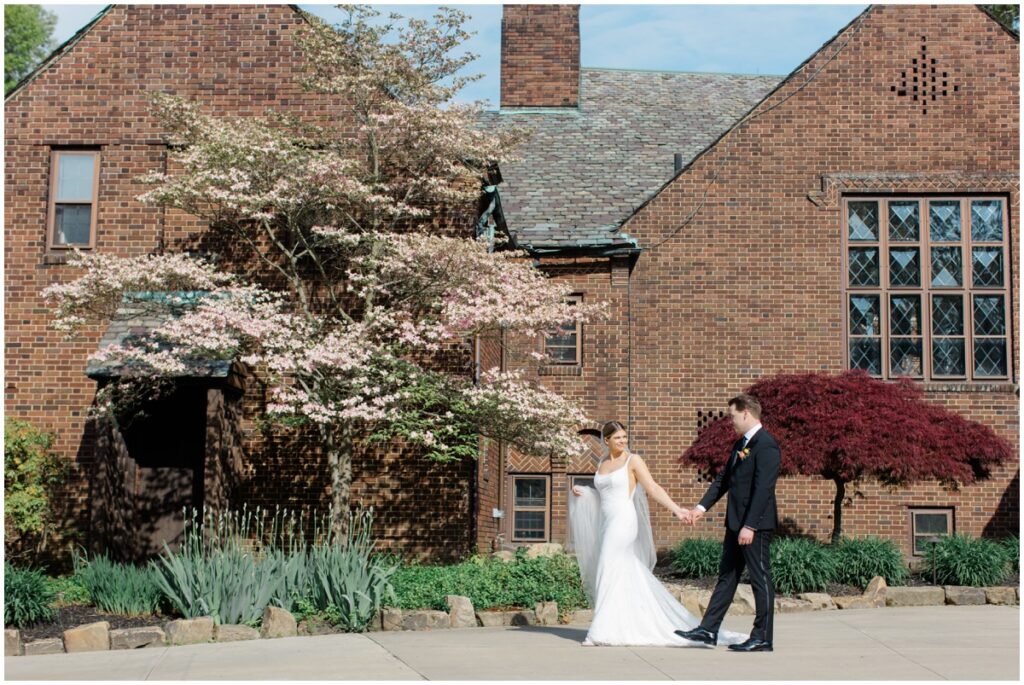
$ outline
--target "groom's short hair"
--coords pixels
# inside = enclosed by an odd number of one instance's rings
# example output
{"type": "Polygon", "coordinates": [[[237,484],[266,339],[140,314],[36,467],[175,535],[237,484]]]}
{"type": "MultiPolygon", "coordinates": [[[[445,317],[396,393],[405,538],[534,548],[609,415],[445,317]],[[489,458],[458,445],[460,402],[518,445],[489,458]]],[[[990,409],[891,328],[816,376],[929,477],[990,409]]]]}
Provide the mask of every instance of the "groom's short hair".
{"type": "Polygon", "coordinates": [[[762,408],[760,402],[753,396],[743,393],[729,400],[728,406],[734,406],[736,410],[741,412],[748,409],[755,418],[760,419],[762,408]]]}

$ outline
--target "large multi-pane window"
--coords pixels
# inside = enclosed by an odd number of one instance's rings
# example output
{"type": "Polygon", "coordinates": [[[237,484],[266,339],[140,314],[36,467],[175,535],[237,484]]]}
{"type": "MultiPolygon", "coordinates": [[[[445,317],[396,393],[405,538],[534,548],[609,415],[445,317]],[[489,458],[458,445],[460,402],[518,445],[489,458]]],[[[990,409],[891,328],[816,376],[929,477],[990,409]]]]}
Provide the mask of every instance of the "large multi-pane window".
{"type": "Polygon", "coordinates": [[[846,321],[848,367],[864,369],[879,378],[907,377],[925,380],[992,380],[1009,378],[1011,371],[1008,229],[1005,197],[959,197],[938,196],[932,197],[844,198],[846,321]]]}

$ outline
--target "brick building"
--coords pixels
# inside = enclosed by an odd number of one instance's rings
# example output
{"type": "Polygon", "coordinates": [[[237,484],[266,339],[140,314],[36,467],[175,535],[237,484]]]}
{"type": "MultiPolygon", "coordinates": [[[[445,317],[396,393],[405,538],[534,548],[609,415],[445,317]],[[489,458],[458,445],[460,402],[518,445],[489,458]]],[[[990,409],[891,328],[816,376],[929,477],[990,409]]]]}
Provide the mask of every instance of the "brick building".
{"type": "MultiPolygon", "coordinates": [[[[531,126],[536,132],[519,163],[502,167],[501,204],[512,242],[526,249],[553,277],[569,280],[582,300],[603,299],[612,302],[611,321],[563,331],[548,343],[563,363],[537,368],[546,384],[584,402],[592,418],[627,422],[632,448],[644,456],[654,476],[682,506],[694,506],[707,486],[693,469],[678,462],[702,425],[725,410],[726,400],[757,379],[775,373],[867,368],[882,379],[906,374],[919,379],[927,398],[987,424],[1018,447],[1018,300],[1019,124],[1019,39],[976,5],[872,5],[786,77],[644,72],[580,68],[577,6],[505,6],[503,29],[501,110],[490,116],[531,126]]],[[[845,533],[888,535],[911,555],[914,539],[936,532],[1000,535],[1018,531],[1020,462],[1015,459],[986,482],[953,493],[929,483],[894,492],[867,481],[844,512],[845,533]]],[[[565,540],[568,485],[593,473],[590,458],[569,462],[509,454],[503,459],[504,490],[493,495],[505,512],[498,527],[507,541],[565,540]]],[[[779,482],[779,506],[785,529],[825,539],[832,529],[832,483],[796,476],[779,482]]],[[[725,506],[713,509],[710,524],[690,530],[656,504],[652,513],[656,545],[662,549],[685,536],[717,534],[725,506]]]]}
{"type": "MultiPolygon", "coordinates": [[[[645,456],[656,479],[684,506],[696,502],[705,485],[677,461],[702,423],[743,386],[775,371],[838,370],[870,363],[888,377],[890,345],[906,369],[920,365],[928,397],[987,423],[1018,446],[1017,252],[1011,248],[1018,229],[1018,39],[976,6],[872,6],[787,77],[626,71],[580,67],[578,6],[506,6],[502,36],[502,104],[481,123],[522,122],[536,131],[517,164],[505,165],[491,217],[550,274],[573,283],[579,298],[611,302],[611,320],[562,333],[548,342],[563,363],[535,369],[544,383],[580,400],[594,419],[627,421],[633,448],[645,456]],[[913,326],[893,331],[888,306],[917,314],[914,297],[922,304],[913,326]]],[[[228,368],[187,379],[171,415],[191,418],[152,429],[182,446],[164,450],[86,419],[101,373],[86,377],[86,357],[111,330],[95,330],[70,344],[48,328],[41,288],[71,278],[61,240],[121,255],[194,248],[204,228],[185,215],[142,207],[133,178],[166,165],[167,147],[142,98],[143,89],[175,91],[226,115],[260,115],[269,106],[314,119],[344,111],[344,103],[326,103],[297,87],[302,56],[291,38],[305,19],[293,6],[109,6],[5,99],[6,412],[57,434],[57,450],[76,466],[68,497],[75,522],[97,546],[126,541],[143,548],[176,531],[171,509],[181,504],[325,506],[329,471],[302,436],[264,436],[253,428],[261,390],[228,368]],[[57,181],[65,167],[80,183],[66,186],[57,181]]],[[[397,448],[357,460],[352,502],[375,505],[382,544],[409,554],[442,558],[524,542],[565,541],[567,485],[593,472],[593,464],[527,457],[487,443],[478,461],[440,466],[397,448]]],[[[998,535],[1018,529],[1019,463],[1013,462],[984,483],[953,494],[928,484],[891,494],[868,482],[845,515],[848,533],[885,533],[910,552],[915,528],[998,535]]],[[[830,531],[832,485],[794,477],[780,484],[780,513],[789,528],[823,536],[830,531]]],[[[522,347],[480,341],[464,368],[525,365],[522,347]]],[[[687,535],[715,533],[721,510],[701,530],[683,529],[659,509],[651,512],[660,549],[687,535]]]]}
{"type": "MultiPolygon", "coordinates": [[[[86,418],[98,385],[110,374],[85,362],[106,334],[108,341],[145,322],[128,320],[86,332],[70,343],[48,328],[49,313],[39,294],[44,287],[77,276],[66,264],[67,244],[126,257],[162,251],[206,249],[206,227],[180,212],[146,207],[134,199],[146,188],[135,181],[146,172],[166,169],[169,148],[144,96],[145,91],[165,91],[200,102],[212,113],[229,116],[262,116],[269,107],[313,121],[345,116],[344,104],[304,91],[299,84],[304,56],[293,37],[307,19],[291,5],[111,5],[62,46],[5,99],[5,415],[25,420],[56,435],[55,449],[74,465],[65,502],[69,519],[92,547],[142,557],[182,529],[181,506],[316,507],[325,512],[330,479],[327,463],[303,435],[260,433],[254,423],[263,399],[260,386],[231,368],[210,368],[178,381],[178,391],[148,413],[154,418],[122,431],[86,418]]],[[[414,555],[458,556],[474,547],[475,462],[440,465],[396,447],[356,460],[351,501],[374,506],[381,544],[414,555]]],[[[474,361],[469,353],[460,361],[471,374],[474,361]]],[[[472,236],[475,214],[463,222],[472,236]]]]}

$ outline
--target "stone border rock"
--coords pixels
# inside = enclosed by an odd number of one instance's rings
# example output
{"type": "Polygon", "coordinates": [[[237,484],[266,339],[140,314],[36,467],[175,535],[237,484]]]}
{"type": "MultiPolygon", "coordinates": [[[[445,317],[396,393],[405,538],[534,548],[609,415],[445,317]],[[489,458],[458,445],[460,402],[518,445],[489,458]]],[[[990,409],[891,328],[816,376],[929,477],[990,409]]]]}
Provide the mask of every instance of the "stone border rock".
{"type": "MultiPolygon", "coordinates": [[[[242,625],[215,625],[211,617],[171,620],[163,625],[111,630],[105,621],[65,630],[63,637],[23,643],[20,631],[5,628],[5,656],[12,656],[87,651],[149,648],[178,645],[297,636],[297,623],[292,614],[278,607],[267,607],[260,630],[242,625]]],[[[861,596],[833,597],[825,593],[802,593],[794,597],[776,597],[775,611],[782,613],[888,607],[955,605],[1019,605],[1019,587],[888,586],[882,577],[875,577],[861,596]]],[[[384,607],[369,624],[367,631],[437,630],[450,628],[586,624],[592,621],[592,610],[580,609],[561,615],[554,601],[538,602],[534,608],[499,611],[475,610],[469,597],[450,595],[445,598],[449,610],[406,610],[384,607]]],[[[711,591],[685,585],[666,584],[666,588],[692,613],[701,614],[706,610],[711,591]]],[[[741,584],[727,615],[754,615],[753,591],[750,585],[741,584]]]]}

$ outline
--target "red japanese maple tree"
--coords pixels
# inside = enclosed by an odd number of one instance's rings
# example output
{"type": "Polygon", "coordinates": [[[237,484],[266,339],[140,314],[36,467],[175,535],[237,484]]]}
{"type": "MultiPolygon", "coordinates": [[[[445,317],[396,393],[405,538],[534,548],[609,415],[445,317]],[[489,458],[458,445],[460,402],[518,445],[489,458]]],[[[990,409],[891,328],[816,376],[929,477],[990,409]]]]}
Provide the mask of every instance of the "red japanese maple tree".
{"type": "MultiPolygon", "coordinates": [[[[745,390],[762,402],[762,424],[778,440],[782,454],[781,474],[818,475],[835,483],[833,543],[842,536],[842,507],[848,483],[872,477],[887,485],[897,487],[924,480],[937,480],[950,489],[989,477],[991,468],[1012,458],[1012,446],[986,425],[967,419],[923,399],[921,389],[909,380],[890,382],[874,379],[862,370],[854,370],[835,375],[817,373],[783,374],[761,380],[745,390]]],[[[736,437],[728,416],[710,423],[681,457],[682,461],[713,472],[724,466],[736,437]]]]}

